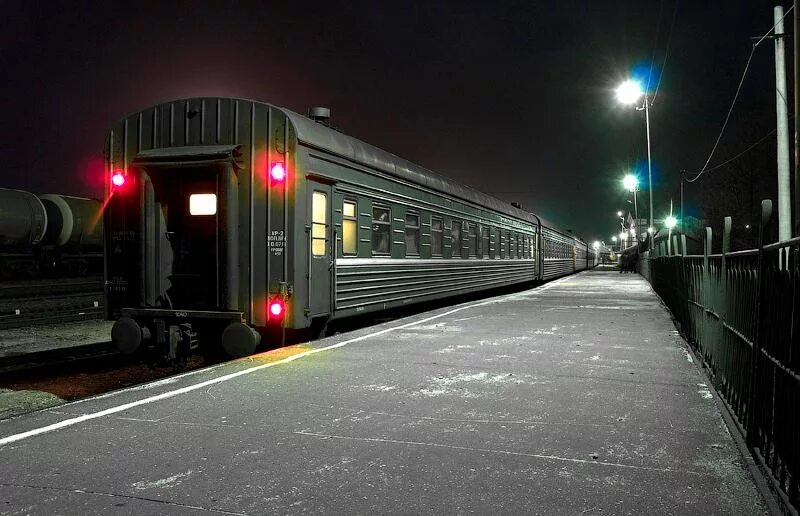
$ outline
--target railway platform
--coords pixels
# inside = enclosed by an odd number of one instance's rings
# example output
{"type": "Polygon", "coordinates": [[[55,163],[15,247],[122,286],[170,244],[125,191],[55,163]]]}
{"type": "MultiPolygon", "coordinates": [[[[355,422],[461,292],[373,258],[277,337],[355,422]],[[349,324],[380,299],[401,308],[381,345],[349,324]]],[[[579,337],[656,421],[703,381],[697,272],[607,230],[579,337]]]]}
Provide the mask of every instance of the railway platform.
{"type": "Polygon", "coordinates": [[[655,294],[640,276],[592,270],[523,292],[452,306],[313,342],[290,347],[0,422],[0,513],[168,514],[362,513],[599,514],[764,514],[768,509],[723,418],[716,395],[655,294]]]}

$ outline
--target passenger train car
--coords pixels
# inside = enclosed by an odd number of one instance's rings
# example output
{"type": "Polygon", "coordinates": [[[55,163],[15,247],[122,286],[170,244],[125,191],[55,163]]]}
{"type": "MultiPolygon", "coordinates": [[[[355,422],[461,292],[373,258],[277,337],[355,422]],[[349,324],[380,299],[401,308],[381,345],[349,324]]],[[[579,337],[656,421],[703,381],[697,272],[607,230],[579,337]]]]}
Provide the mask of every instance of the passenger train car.
{"type": "Polygon", "coordinates": [[[107,316],[116,320],[111,339],[125,353],[144,348],[174,360],[203,342],[218,344],[232,357],[251,353],[271,328],[304,329],[337,319],[496,287],[555,278],[593,265],[593,252],[584,242],[529,213],[328,127],[323,116],[313,119],[265,103],[231,98],[191,98],[158,105],[129,116],[112,127],[106,146],[108,197],[105,211],[107,316]]]}

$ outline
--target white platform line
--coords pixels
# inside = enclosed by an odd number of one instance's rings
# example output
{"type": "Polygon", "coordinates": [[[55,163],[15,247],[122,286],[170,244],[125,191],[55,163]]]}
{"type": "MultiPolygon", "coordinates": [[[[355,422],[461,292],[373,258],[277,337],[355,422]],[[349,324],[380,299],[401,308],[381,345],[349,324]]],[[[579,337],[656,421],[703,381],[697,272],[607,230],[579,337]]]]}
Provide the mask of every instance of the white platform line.
{"type": "Polygon", "coordinates": [[[0,446],[16,442],[25,439],[117,413],[136,407],[156,402],[200,389],[246,375],[271,367],[287,363],[314,354],[335,349],[394,331],[403,329],[453,314],[468,309],[506,301],[522,295],[541,292],[556,285],[568,277],[565,277],[530,290],[484,301],[477,303],[452,309],[443,313],[357,337],[324,347],[312,349],[272,362],[255,366],[208,380],[148,397],[135,401],[119,405],[103,410],[75,417],[34,429],[0,438],[0,446]]]}

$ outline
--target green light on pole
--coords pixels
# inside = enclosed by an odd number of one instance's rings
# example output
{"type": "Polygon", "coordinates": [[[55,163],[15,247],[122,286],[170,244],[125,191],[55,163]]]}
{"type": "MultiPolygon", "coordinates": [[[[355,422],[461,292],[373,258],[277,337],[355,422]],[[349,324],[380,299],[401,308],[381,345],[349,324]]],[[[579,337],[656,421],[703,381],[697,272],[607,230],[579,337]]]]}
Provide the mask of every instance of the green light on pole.
{"type": "Polygon", "coordinates": [[[665,220],[665,224],[666,228],[670,230],[674,228],[677,224],[678,222],[676,218],[672,215],[668,215],[665,220]]]}

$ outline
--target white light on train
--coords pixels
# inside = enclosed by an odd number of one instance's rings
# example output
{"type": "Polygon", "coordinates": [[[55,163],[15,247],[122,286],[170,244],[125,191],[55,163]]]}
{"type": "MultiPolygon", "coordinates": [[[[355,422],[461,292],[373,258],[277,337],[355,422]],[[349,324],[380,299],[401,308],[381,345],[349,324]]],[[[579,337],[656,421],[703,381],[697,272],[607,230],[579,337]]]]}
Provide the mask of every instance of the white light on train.
{"type": "Polygon", "coordinates": [[[286,176],[286,171],[283,163],[278,162],[278,163],[273,164],[270,173],[271,178],[275,181],[283,181],[286,176]]]}
{"type": "Polygon", "coordinates": [[[189,198],[189,213],[194,216],[199,215],[215,215],[217,212],[217,198],[216,194],[208,193],[203,194],[191,194],[189,198]]]}

